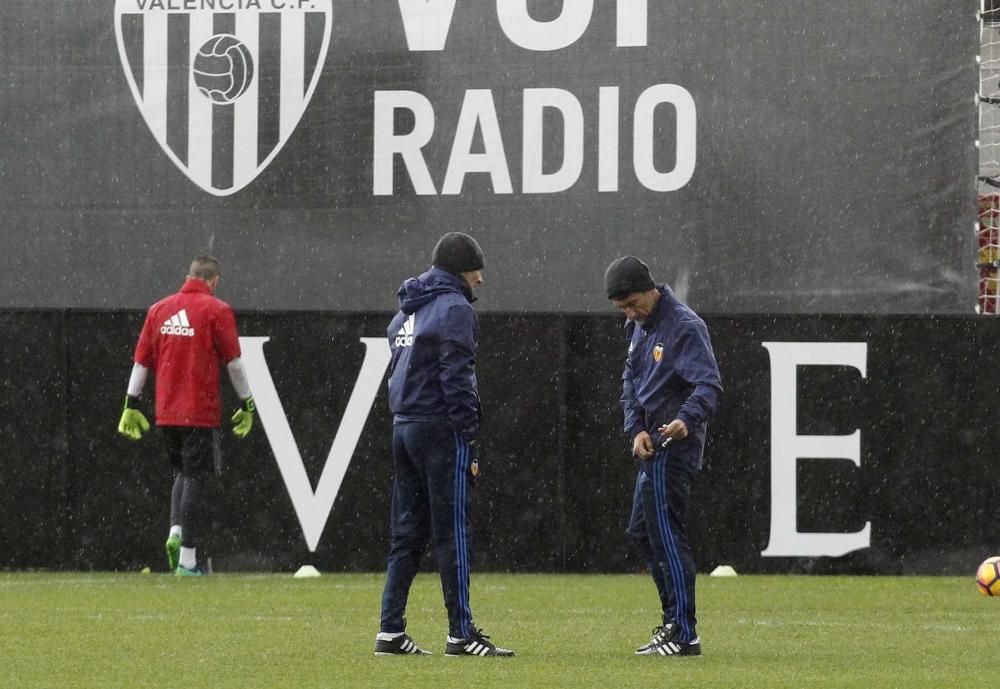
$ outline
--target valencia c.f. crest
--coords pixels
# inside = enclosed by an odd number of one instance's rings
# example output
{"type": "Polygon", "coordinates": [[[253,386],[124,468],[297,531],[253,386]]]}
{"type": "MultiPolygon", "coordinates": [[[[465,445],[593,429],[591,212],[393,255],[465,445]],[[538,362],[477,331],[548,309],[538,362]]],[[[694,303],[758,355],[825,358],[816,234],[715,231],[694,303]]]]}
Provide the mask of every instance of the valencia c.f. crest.
{"type": "Polygon", "coordinates": [[[312,97],[324,65],[331,35],[332,0],[115,0],[115,29],[120,56],[131,92],[153,136],[173,162],[200,188],[219,197],[232,194],[249,184],[268,166],[292,134],[312,97]]]}

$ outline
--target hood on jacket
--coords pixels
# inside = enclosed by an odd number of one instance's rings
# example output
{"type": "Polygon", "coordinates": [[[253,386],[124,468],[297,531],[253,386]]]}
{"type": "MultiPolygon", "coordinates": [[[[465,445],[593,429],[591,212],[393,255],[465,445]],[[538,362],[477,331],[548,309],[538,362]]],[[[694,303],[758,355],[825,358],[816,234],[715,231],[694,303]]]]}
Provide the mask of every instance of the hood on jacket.
{"type": "Polygon", "coordinates": [[[630,320],[625,320],[624,327],[629,337],[631,337],[635,327],[640,327],[644,330],[648,331],[654,328],[666,312],[678,301],[669,285],[663,283],[654,287],[660,292],[661,297],[657,302],[650,317],[640,324],[640,323],[630,320]]]}
{"type": "Polygon", "coordinates": [[[412,314],[441,295],[447,293],[459,293],[471,303],[475,300],[469,287],[464,279],[439,268],[433,268],[417,277],[409,278],[403,282],[397,293],[401,311],[406,314],[412,314]]]}

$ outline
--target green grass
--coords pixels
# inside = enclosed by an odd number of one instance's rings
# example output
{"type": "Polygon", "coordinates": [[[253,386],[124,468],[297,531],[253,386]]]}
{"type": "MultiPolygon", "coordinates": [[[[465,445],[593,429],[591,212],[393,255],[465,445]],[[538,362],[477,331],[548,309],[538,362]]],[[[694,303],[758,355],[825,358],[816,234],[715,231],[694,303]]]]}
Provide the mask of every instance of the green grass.
{"type": "Polygon", "coordinates": [[[473,575],[472,602],[477,621],[501,644],[519,651],[515,659],[443,658],[446,620],[437,577],[422,574],[414,584],[408,613],[410,634],[435,654],[429,657],[373,657],[383,575],[328,575],[311,581],[276,575],[217,575],[198,580],[135,574],[11,574],[0,574],[0,686],[20,689],[59,688],[207,687],[212,689],[385,687],[395,689],[562,687],[714,687],[864,687],[992,687],[1000,672],[1000,600],[980,597],[971,578],[873,577],[777,577],[699,578],[699,627],[705,655],[699,658],[634,657],[631,651],[646,640],[658,617],[651,581],[642,576],[473,575]]]}

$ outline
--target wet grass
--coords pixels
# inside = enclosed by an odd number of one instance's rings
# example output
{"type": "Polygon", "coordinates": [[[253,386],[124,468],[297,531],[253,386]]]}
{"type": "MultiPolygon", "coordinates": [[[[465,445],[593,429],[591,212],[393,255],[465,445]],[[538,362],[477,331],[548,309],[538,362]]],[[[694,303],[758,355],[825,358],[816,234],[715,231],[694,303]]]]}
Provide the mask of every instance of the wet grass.
{"type": "Polygon", "coordinates": [[[326,575],[318,579],[296,580],[287,575],[216,575],[199,580],[135,574],[9,573],[0,577],[0,686],[13,688],[260,687],[316,688],[383,687],[406,689],[557,687],[791,687],[967,687],[991,685],[1000,672],[1000,600],[980,597],[971,578],[873,577],[751,577],[699,579],[700,631],[705,655],[699,658],[634,657],[631,650],[646,640],[658,617],[651,582],[640,576],[473,575],[472,601],[477,620],[498,643],[518,650],[517,659],[444,658],[446,619],[436,576],[421,575],[413,587],[409,612],[409,632],[434,656],[374,658],[371,650],[377,628],[382,575],[326,575]]]}

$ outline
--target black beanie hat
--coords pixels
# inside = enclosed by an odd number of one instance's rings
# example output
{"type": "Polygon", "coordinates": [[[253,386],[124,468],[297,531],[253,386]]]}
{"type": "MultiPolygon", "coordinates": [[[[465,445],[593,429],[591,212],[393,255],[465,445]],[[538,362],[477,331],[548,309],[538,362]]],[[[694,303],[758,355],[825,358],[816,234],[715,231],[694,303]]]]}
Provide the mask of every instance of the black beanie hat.
{"type": "Polygon", "coordinates": [[[480,270],[484,267],[484,255],[478,243],[469,235],[459,232],[449,232],[442,236],[433,250],[432,261],[433,266],[457,275],[464,272],[480,270]]]}
{"type": "Polygon", "coordinates": [[[604,280],[608,299],[620,299],[631,293],[648,291],[655,288],[655,283],[646,264],[634,256],[627,256],[616,259],[609,265],[606,271],[604,280]]]}

